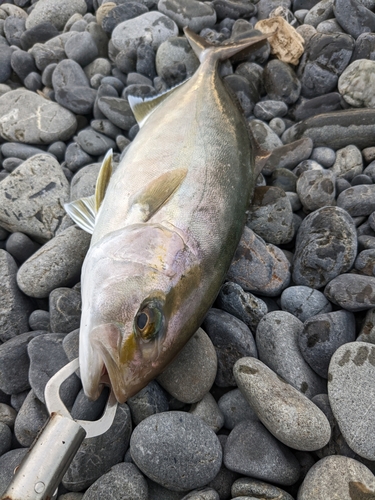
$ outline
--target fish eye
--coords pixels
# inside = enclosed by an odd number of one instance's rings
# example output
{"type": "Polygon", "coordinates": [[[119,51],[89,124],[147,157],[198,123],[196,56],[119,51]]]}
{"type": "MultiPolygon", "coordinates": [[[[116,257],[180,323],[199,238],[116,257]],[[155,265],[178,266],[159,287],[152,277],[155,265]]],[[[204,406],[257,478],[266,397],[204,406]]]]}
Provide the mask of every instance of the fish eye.
{"type": "Polygon", "coordinates": [[[137,332],[143,341],[148,342],[156,336],[160,330],[162,325],[162,313],[156,305],[152,304],[148,304],[143,306],[138,312],[135,319],[135,327],[137,332]]]}

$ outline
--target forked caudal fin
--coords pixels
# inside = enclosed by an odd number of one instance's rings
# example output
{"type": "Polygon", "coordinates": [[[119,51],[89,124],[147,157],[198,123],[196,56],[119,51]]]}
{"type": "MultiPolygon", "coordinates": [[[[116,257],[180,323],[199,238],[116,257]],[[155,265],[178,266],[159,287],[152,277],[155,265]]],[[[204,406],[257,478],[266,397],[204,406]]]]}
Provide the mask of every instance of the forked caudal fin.
{"type": "Polygon", "coordinates": [[[241,57],[241,53],[247,52],[250,47],[253,49],[259,48],[252,46],[261,45],[268,38],[274,35],[274,32],[244,39],[236,41],[228,40],[219,45],[214,45],[208,42],[202,37],[198,35],[185,26],[184,32],[193,50],[201,63],[209,56],[221,61],[228,59],[236,55],[239,59],[241,57]]]}

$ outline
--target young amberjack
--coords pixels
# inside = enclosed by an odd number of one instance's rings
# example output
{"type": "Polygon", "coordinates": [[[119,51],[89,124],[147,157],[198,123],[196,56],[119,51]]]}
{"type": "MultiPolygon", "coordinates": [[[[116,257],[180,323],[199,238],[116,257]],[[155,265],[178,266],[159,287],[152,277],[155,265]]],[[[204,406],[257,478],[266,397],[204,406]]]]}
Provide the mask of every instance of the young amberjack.
{"type": "Polygon", "coordinates": [[[250,202],[256,178],[267,158],[252,138],[243,114],[219,76],[218,69],[219,61],[229,58],[252,46],[262,44],[270,35],[259,36],[213,46],[187,28],[185,33],[201,64],[195,74],[187,81],[162,95],[149,99],[130,97],[129,101],[140,127],[139,132],[112,176],[111,152],[104,159],[97,182],[95,196],[67,204],[66,209],[78,225],[92,234],[92,241],[82,269],[82,313],[79,354],[81,377],[85,394],[94,400],[98,397],[104,384],[111,384],[119,402],[124,402],[164,370],[197,329],[215,299],[232,259],[243,230],[246,210],[250,202]]]}

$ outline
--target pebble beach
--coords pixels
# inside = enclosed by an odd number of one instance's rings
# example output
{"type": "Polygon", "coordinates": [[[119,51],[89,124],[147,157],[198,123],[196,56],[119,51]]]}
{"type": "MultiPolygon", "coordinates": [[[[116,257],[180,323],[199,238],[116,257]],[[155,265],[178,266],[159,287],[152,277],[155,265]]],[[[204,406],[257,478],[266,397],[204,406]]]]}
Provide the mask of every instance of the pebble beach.
{"type": "MultiPolygon", "coordinates": [[[[274,32],[268,41],[241,61],[222,63],[219,74],[239,103],[255,139],[265,151],[283,147],[281,155],[271,156],[257,180],[243,235],[218,296],[197,332],[163,373],[117,409],[113,426],[101,436],[85,439],[65,474],[53,500],[374,500],[375,490],[375,0],[113,0],[0,0],[0,496],[6,491],[15,470],[48,419],[44,391],[49,378],[78,356],[81,309],[80,269],[90,244],[90,235],[77,227],[65,212],[64,203],[93,195],[103,156],[112,148],[115,169],[139,130],[127,97],[155,97],[192,76],[200,64],[183,33],[185,25],[214,44],[274,32]]],[[[61,385],[61,397],[74,419],[97,420],[102,414],[108,395],[106,388],[95,403],[86,398],[77,372],[61,385]]]]}

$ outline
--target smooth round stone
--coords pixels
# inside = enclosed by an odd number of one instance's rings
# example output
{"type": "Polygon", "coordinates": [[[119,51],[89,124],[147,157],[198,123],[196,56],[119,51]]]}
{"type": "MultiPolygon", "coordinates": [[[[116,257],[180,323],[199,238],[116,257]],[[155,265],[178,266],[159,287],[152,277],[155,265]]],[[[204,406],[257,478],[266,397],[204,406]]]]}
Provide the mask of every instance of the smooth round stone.
{"type": "Polygon", "coordinates": [[[288,493],[277,487],[251,478],[240,478],[235,481],[232,486],[231,493],[233,498],[238,496],[238,497],[242,498],[245,496],[252,498],[263,498],[269,500],[294,500],[288,493]]]}
{"type": "Polygon", "coordinates": [[[74,142],[68,145],[66,149],[65,156],[65,163],[66,167],[73,173],[77,171],[77,170],[81,170],[83,166],[94,163],[94,158],[88,154],[83,151],[79,144],[74,142]]]}
{"type": "Polygon", "coordinates": [[[116,126],[123,130],[128,131],[136,122],[127,99],[123,99],[115,97],[108,96],[103,96],[98,99],[98,106],[100,110],[103,114],[109,120],[116,126]]]}
{"type": "Polygon", "coordinates": [[[215,348],[218,362],[218,368],[215,380],[216,385],[222,387],[235,386],[236,383],[232,374],[232,370],[234,365],[237,360],[245,356],[252,356],[257,357],[257,350],[253,336],[249,328],[242,321],[228,313],[219,309],[211,308],[208,312],[201,326],[210,338],[215,348]]]}
{"type": "Polygon", "coordinates": [[[10,157],[3,160],[3,164],[2,165],[3,169],[10,173],[14,171],[14,170],[24,161],[18,158],[14,158],[10,157]]]}
{"type": "Polygon", "coordinates": [[[31,146],[26,144],[12,142],[8,142],[1,145],[1,152],[5,158],[12,157],[18,158],[24,160],[28,159],[32,156],[39,154],[45,154],[45,151],[43,149],[31,146]]]}
{"type": "Polygon", "coordinates": [[[9,427],[9,426],[2,422],[0,422],[0,457],[10,450],[11,446],[12,437],[12,433],[9,427]]]}
{"type": "Polygon", "coordinates": [[[68,357],[69,361],[71,361],[78,357],[79,351],[79,329],[78,329],[71,332],[64,337],[63,342],[63,346],[64,350],[68,357]]]}
{"type": "Polygon", "coordinates": [[[169,411],[168,399],[164,391],[157,382],[153,380],[143,389],[134,396],[128,399],[127,403],[130,409],[133,423],[137,425],[146,418],[154,414],[169,411]]]}
{"type": "Polygon", "coordinates": [[[203,488],[205,489],[200,489],[194,490],[182,498],[182,500],[220,500],[220,496],[219,496],[218,492],[211,488],[203,488]]]}
{"type": "MultiPolygon", "coordinates": [[[[286,192],[287,195],[291,204],[291,206],[294,213],[302,208],[302,205],[296,192],[286,192]]],[[[297,228],[296,226],[295,228],[295,232],[296,234],[299,227],[300,223],[297,228]]],[[[295,213],[293,217],[296,215],[295,213]]],[[[295,224],[295,219],[294,222],[295,224]]]]}
{"type": "Polygon", "coordinates": [[[266,296],[278,296],[284,288],[288,286],[290,279],[290,264],[282,251],[277,247],[271,244],[267,244],[245,225],[243,234],[228,272],[227,279],[239,285],[246,291],[248,291],[266,296]]]}
{"type": "Polygon", "coordinates": [[[351,312],[361,311],[370,309],[375,306],[375,277],[362,275],[350,274],[343,274],[338,276],[328,283],[324,292],[327,298],[332,302],[351,312]]]}
{"type": "Polygon", "coordinates": [[[336,157],[336,153],[333,149],[326,147],[317,147],[315,148],[314,148],[311,155],[311,159],[315,161],[325,168],[329,168],[330,167],[335,163],[336,157]]]}
{"type": "Polygon", "coordinates": [[[332,34],[339,33],[344,33],[344,31],[339,24],[335,19],[328,19],[328,20],[321,22],[316,28],[318,33],[332,34]]]}
{"type": "Polygon", "coordinates": [[[36,331],[40,330],[45,331],[49,331],[50,319],[50,315],[48,311],[43,310],[39,310],[37,309],[32,312],[29,317],[29,325],[31,330],[36,331]]]}
{"type": "Polygon", "coordinates": [[[360,175],[355,176],[351,182],[352,187],[353,186],[365,184],[373,184],[373,182],[372,178],[364,174],[360,174],[360,175]]]}
{"type": "Polygon", "coordinates": [[[104,154],[110,149],[115,149],[116,145],[115,141],[104,135],[94,130],[90,127],[79,132],[76,140],[83,150],[88,154],[94,156],[99,156],[104,154]]]}
{"type": "Polygon", "coordinates": [[[281,140],[272,130],[267,124],[262,121],[257,119],[252,119],[249,123],[251,130],[259,144],[265,149],[270,151],[274,149],[283,145],[281,140]]]}
{"type": "MultiPolygon", "coordinates": [[[[84,72],[88,79],[92,79],[96,75],[104,76],[105,77],[111,75],[111,64],[109,60],[103,57],[99,57],[86,66],[84,68],[84,72]]],[[[100,51],[99,54],[100,56],[100,51]]]]}
{"type": "Polygon", "coordinates": [[[248,18],[252,15],[256,13],[256,8],[251,2],[244,0],[237,1],[235,0],[230,0],[226,1],[222,0],[213,0],[212,4],[216,12],[218,19],[223,20],[229,19],[234,20],[245,17],[248,18]]]}
{"type": "Polygon", "coordinates": [[[12,68],[22,81],[26,78],[28,74],[37,70],[33,56],[29,53],[22,50],[17,50],[12,53],[11,64],[12,68]]]}
{"type": "Polygon", "coordinates": [[[332,306],[326,298],[323,293],[306,286],[292,286],[283,291],[280,301],[282,310],[286,311],[297,317],[300,321],[304,322],[311,317],[323,313],[327,313],[332,310],[332,306]]]}
{"type": "Polygon", "coordinates": [[[59,31],[52,23],[48,22],[42,22],[32,28],[28,29],[22,33],[20,40],[22,48],[26,51],[31,48],[34,44],[39,43],[43,43],[59,35],[59,31]]]}
{"type": "Polygon", "coordinates": [[[234,373],[238,386],[243,393],[260,420],[271,433],[281,442],[292,448],[304,451],[318,450],[327,444],[331,435],[331,429],[325,414],[305,396],[282,379],[262,362],[254,358],[243,358],[235,364],[234,373]]]}
{"type": "Polygon", "coordinates": [[[338,207],[324,207],[308,215],[302,222],[297,235],[293,266],[293,280],[295,284],[308,286],[319,289],[337,276],[349,270],[353,265],[357,251],[357,239],[356,230],[352,219],[345,210],[338,207]]]}
{"type": "Polygon", "coordinates": [[[85,197],[94,195],[95,191],[96,181],[101,167],[101,163],[93,163],[95,164],[88,165],[80,169],[74,176],[71,182],[71,201],[73,201],[85,197]]]}
{"type": "MultiPolygon", "coordinates": [[[[108,399],[109,391],[106,387],[101,393],[99,397],[96,401],[91,401],[84,393],[83,389],[80,390],[77,396],[71,409],[70,413],[73,419],[79,419],[83,420],[94,421],[100,418],[103,413],[106,403],[108,399]]],[[[66,338],[66,336],[63,341],[63,347],[65,352],[64,342],[66,338]]]]}
{"type": "Polygon", "coordinates": [[[216,433],[223,427],[224,423],[224,416],[218,406],[214,398],[211,393],[207,393],[202,400],[192,405],[188,412],[198,417],[216,433]]]}
{"type": "Polygon", "coordinates": [[[278,7],[285,7],[286,9],[290,9],[291,7],[291,1],[289,0],[261,0],[257,3],[258,11],[258,19],[264,19],[268,18],[271,11],[278,7]]]}
{"type": "Polygon", "coordinates": [[[196,33],[198,33],[204,28],[209,28],[214,26],[216,22],[216,12],[212,6],[195,0],[159,0],[158,5],[158,10],[174,21],[181,29],[187,26],[196,33]]]}
{"type": "Polygon", "coordinates": [[[319,314],[308,319],[304,324],[303,329],[299,334],[298,341],[302,354],[313,370],[322,377],[328,378],[328,369],[331,358],[335,351],[342,345],[349,342],[354,342],[356,336],[355,319],[353,313],[343,310],[323,314],[319,314]]]}
{"type": "Polygon", "coordinates": [[[293,169],[293,173],[298,177],[303,173],[307,171],[322,171],[324,170],[322,166],[314,160],[308,159],[301,162],[293,169]]]}
{"type": "Polygon", "coordinates": [[[146,480],[143,475],[134,464],[126,463],[120,463],[111,467],[111,470],[99,478],[87,489],[81,500],[95,500],[99,498],[102,500],[148,500],[148,488],[146,480]]]}
{"type": "Polygon", "coordinates": [[[268,95],[271,100],[282,101],[288,104],[292,104],[296,102],[301,92],[301,85],[292,67],[285,63],[277,59],[274,59],[267,63],[263,73],[263,79],[265,88],[268,95]]]}
{"type": "Polygon", "coordinates": [[[375,249],[371,249],[365,250],[359,253],[354,264],[355,269],[359,270],[362,273],[371,276],[375,276],[375,249]]]}
{"type": "Polygon", "coordinates": [[[20,444],[25,447],[30,447],[34,440],[43,426],[49,418],[49,414],[45,406],[36,396],[33,390],[30,390],[19,411],[15,420],[14,431],[15,436],[20,444]]]}
{"type": "Polygon", "coordinates": [[[174,360],[157,379],[158,383],[171,395],[180,401],[187,403],[194,403],[200,401],[203,397],[210,389],[215,379],[217,368],[217,357],[215,349],[208,335],[200,328],[199,328],[192,338],[188,341],[174,360]]]}
{"type": "Polygon", "coordinates": [[[83,67],[91,63],[98,55],[98,50],[96,45],[91,35],[86,31],[84,32],[75,34],[68,39],[65,45],[64,49],[68,58],[74,60],[83,67]]]}
{"type": "Polygon", "coordinates": [[[337,196],[347,189],[348,189],[351,187],[351,183],[345,179],[341,178],[337,178],[339,179],[336,179],[336,192],[337,196]]]}
{"type": "Polygon", "coordinates": [[[161,43],[170,37],[178,35],[178,28],[174,21],[161,13],[153,11],[154,12],[148,12],[137,17],[120,23],[112,32],[112,40],[113,44],[118,50],[131,49],[136,49],[139,44],[147,33],[148,40],[155,51],[161,44],[161,43]]]}
{"type": "Polygon", "coordinates": [[[254,114],[256,118],[267,121],[271,120],[272,118],[284,116],[288,111],[288,107],[286,103],[282,101],[271,100],[267,101],[262,101],[257,103],[254,108],[254,114]]]}
{"type": "Polygon", "coordinates": [[[1,45],[0,48],[0,83],[4,83],[5,82],[10,78],[12,71],[11,63],[12,51],[7,45],[1,45]]]}
{"type": "Polygon", "coordinates": [[[358,237],[358,249],[360,252],[364,250],[371,249],[375,249],[375,237],[373,236],[363,235],[358,237]]]}
{"type": "Polygon", "coordinates": [[[312,466],[305,478],[299,490],[297,500],[325,500],[336,497],[341,500],[352,500],[370,498],[375,494],[375,478],[371,471],[364,465],[354,459],[342,456],[329,456],[322,459],[312,466]]]}
{"type": "Polygon", "coordinates": [[[90,235],[75,226],[71,226],[60,233],[54,238],[35,253],[23,264],[18,272],[17,280],[18,285],[23,292],[32,297],[42,298],[47,297],[51,291],[58,287],[71,286],[78,282],[83,261],[87,252],[90,242],[90,235]]]}
{"type": "Polygon", "coordinates": [[[256,414],[244,397],[239,389],[235,389],[228,392],[221,397],[218,402],[218,406],[224,417],[224,427],[231,430],[239,423],[244,420],[259,420],[256,414]]]}
{"type": "Polygon", "coordinates": [[[75,116],[69,111],[65,109],[58,104],[46,99],[31,91],[21,88],[22,89],[13,90],[0,97],[0,136],[7,141],[13,141],[31,144],[49,144],[57,140],[66,140],[70,138],[76,129],[77,123],[75,116]]]}
{"type": "Polygon", "coordinates": [[[7,394],[17,394],[30,388],[29,379],[28,379],[30,363],[29,357],[27,353],[27,347],[29,342],[36,337],[42,335],[45,331],[34,331],[20,334],[13,338],[12,338],[0,345],[0,389],[7,394]]]}
{"type": "Polygon", "coordinates": [[[304,19],[304,24],[310,25],[316,28],[318,24],[324,21],[333,17],[333,0],[321,0],[312,7],[307,14],[304,19]]]}
{"type": "Polygon", "coordinates": [[[269,123],[270,128],[280,137],[283,133],[285,131],[286,127],[285,121],[280,118],[276,117],[277,118],[273,118],[269,123]]]}
{"type": "Polygon", "coordinates": [[[153,415],[142,421],[135,429],[131,437],[130,446],[131,457],[144,474],[161,485],[172,490],[181,491],[197,488],[205,485],[215,477],[219,470],[222,462],[222,451],[220,443],[214,432],[199,418],[188,413],[175,411],[153,415]]]}
{"type": "Polygon", "coordinates": [[[81,309],[81,293],[80,289],[60,288],[56,288],[49,295],[50,330],[52,333],[68,333],[80,327],[81,309]]]}
{"type": "Polygon", "coordinates": [[[269,175],[279,168],[292,169],[298,165],[302,162],[311,160],[307,160],[310,156],[313,148],[313,144],[310,138],[305,138],[296,142],[295,142],[288,147],[287,145],[284,145],[282,151],[275,159],[273,162],[269,160],[266,164],[262,171],[264,175],[269,175]]]}
{"type": "MultiPolygon", "coordinates": [[[[235,479],[237,479],[239,475],[236,472],[230,471],[223,463],[218,473],[215,477],[207,486],[212,488],[218,492],[220,498],[230,498],[231,494],[231,486],[235,479]]],[[[228,436],[224,435],[219,435],[218,438],[223,450],[228,436]]],[[[164,497],[159,499],[164,500],[164,497]]]]}
{"type": "Polygon", "coordinates": [[[281,485],[290,485],[295,483],[298,479],[300,472],[300,467],[298,461],[290,450],[273,436],[259,421],[245,420],[241,422],[231,431],[225,444],[224,453],[224,464],[228,469],[241,474],[265,481],[274,482],[281,485]]]}
{"type": "Polygon", "coordinates": [[[306,211],[311,212],[323,207],[334,205],[336,196],[335,187],[336,176],[331,170],[309,170],[302,173],[297,181],[296,187],[297,193],[306,211]]]}
{"type": "Polygon", "coordinates": [[[17,285],[16,279],[18,268],[16,263],[11,255],[4,250],[0,249],[0,274],[1,278],[0,299],[1,306],[0,313],[0,342],[5,342],[29,330],[28,325],[28,316],[33,309],[33,305],[30,300],[22,294],[17,285]]]}
{"type": "MultiPolygon", "coordinates": [[[[144,13],[148,12],[147,7],[141,3],[135,2],[127,2],[124,4],[120,4],[109,10],[104,17],[101,23],[100,23],[103,29],[106,33],[110,34],[116,26],[125,21],[130,19],[135,18],[144,13]]],[[[104,7],[109,4],[108,3],[101,6],[104,7]]]]}
{"type": "Polygon", "coordinates": [[[41,0],[35,4],[35,6],[27,18],[26,23],[26,28],[28,29],[36,27],[39,24],[43,22],[50,22],[59,30],[63,29],[66,23],[73,14],[78,13],[84,15],[87,10],[87,3],[83,0],[64,0],[64,2],[60,2],[59,0],[41,0]]]}
{"type": "Polygon", "coordinates": [[[375,344],[375,309],[371,309],[367,311],[367,312],[364,320],[361,327],[360,333],[356,340],[359,341],[375,344]]]}
{"type": "Polygon", "coordinates": [[[43,86],[42,83],[40,74],[36,72],[32,72],[28,74],[24,80],[24,86],[29,90],[36,92],[37,90],[41,90],[43,86]]]}
{"type": "Polygon", "coordinates": [[[348,212],[352,216],[367,216],[375,211],[375,185],[362,185],[358,186],[355,186],[348,189],[341,193],[337,199],[337,206],[342,208],[348,212]]]}
{"type": "Polygon", "coordinates": [[[0,459],[0,495],[4,494],[8,487],[14,475],[14,471],[16,467],[18,467],[26,453],[28,452],[28,449],[22,448],[18,448],[9,451],[3,455],[0,459]]]}
{"type": "Polygon", "coordinates": [[[275,186],[255,187],[253,199],[248,211],[248,215],[246,225],[267,242],[277,245],[287,243],[291,241],[294,235],[293,214],[289,200],[283,189],[275,186]]]}
{"type": "Polygon", "coordinates": [[[368,32],[375,32],[375,14],[364,5],[359,2],[351,0],[339,0],[334,3],[334,14],[337,21],[343,29],[355,39],[362,34],[368,32]]]}
{"type": "MultiPolygon", "coordinates": [[[[224,80],[225,84],[229,87],[230,91],[234,94],[244,113],[245,117],[250,117],[253,111],[254,105],[259,99],[259,94],[255,86],[249,84],[248,80],[243,76],[236,74],[230,74],[226,76],[225,75],[224,80]]],[[[272,134],[272,132],[269,128],[269,134],[272,134]]]]}
{"type": "Polygon", "coordinates": [[[361,152],[355,145],[350,145],[346,147],[337,151],[336,152],[336,160],[334,164],[330,170],[335,173],[337,177],[346,179],[346,180],[350,181],[356,176],[362,173],[363,167],[363,162],[361,152]]]}
{"type": "Polygon", "coordinates": [[[1,423],[5,423],[7,425],[12,429],[13,429],[17,413],[12,407],[7,404],[1,402],[0,407],[0,421],[1,423]]]}
{"type": "Polygon", "coordinates": [[[313,371],[303,357],[298,344],[298,339],[303,329],[303,323],[291,314],[283,311],[274,311],[267,314],[259,323],[256,335],[256,339],[259,355],[259,359],[286,381],[303,394],[310,398],[317,394],[326,392],[325,382],[313,371]]]}
{"type": "Polygon", "coordinates": [[[121,129],[120,129],[114,125],[108,120],[100,119],[102,120],[92,120],[90,124],[92,128],[96,131],[105,135],[115,140],[117,136],[121,134],[122,133],[121,129]]]}
{"type": "Polygon", "coordinates": [[[256,328],[260,320],[268,311],[267,306],[264,301],[250,293],[244,291],[240,285],[227,281],[221,288],[215,303],[219,308],[229,313],[244,322],[249,327],[251,331],[256,331],[256,328]]]}
{"type": "Polygon", "coordinates": [[[22,233],[18,232],[14,232],[8,237],[6,244],[6,249],[18,262],[22,263],[28,259],[32,254],[40,248],[40,245],[33,241],[26,235],[22,233]]]}
{"type": "Polygon", "coordinates": [[[365,59],[374,60],[375,40],[374,33],[363,33],[356,39],[355,46],[353,54],[351,61],[352,62],[359,59],[365,59]]]}
{"type": "Polygon", "coordinates": [[[363,107],[374,108],[375,106],[374,91],[374,86],[372,82],[372,76],[375,66],[375,61],[364,59],[360,59],[351,63],[342,74],[339,79],[338,88],[340,93],[348,104],[355,107],[363,107]]]}
{"type": "Polygon", "coordinates": [[[91,438],[86,438],[81,445],[63,478],[62,485],[70,491],[81,491],[86,489],[107,472],[112,467],[122,461],[129,444],[132,426],[129,408],[126,404],[120,404],[117,408],[113,424],[104,434],[91,438]]]}

